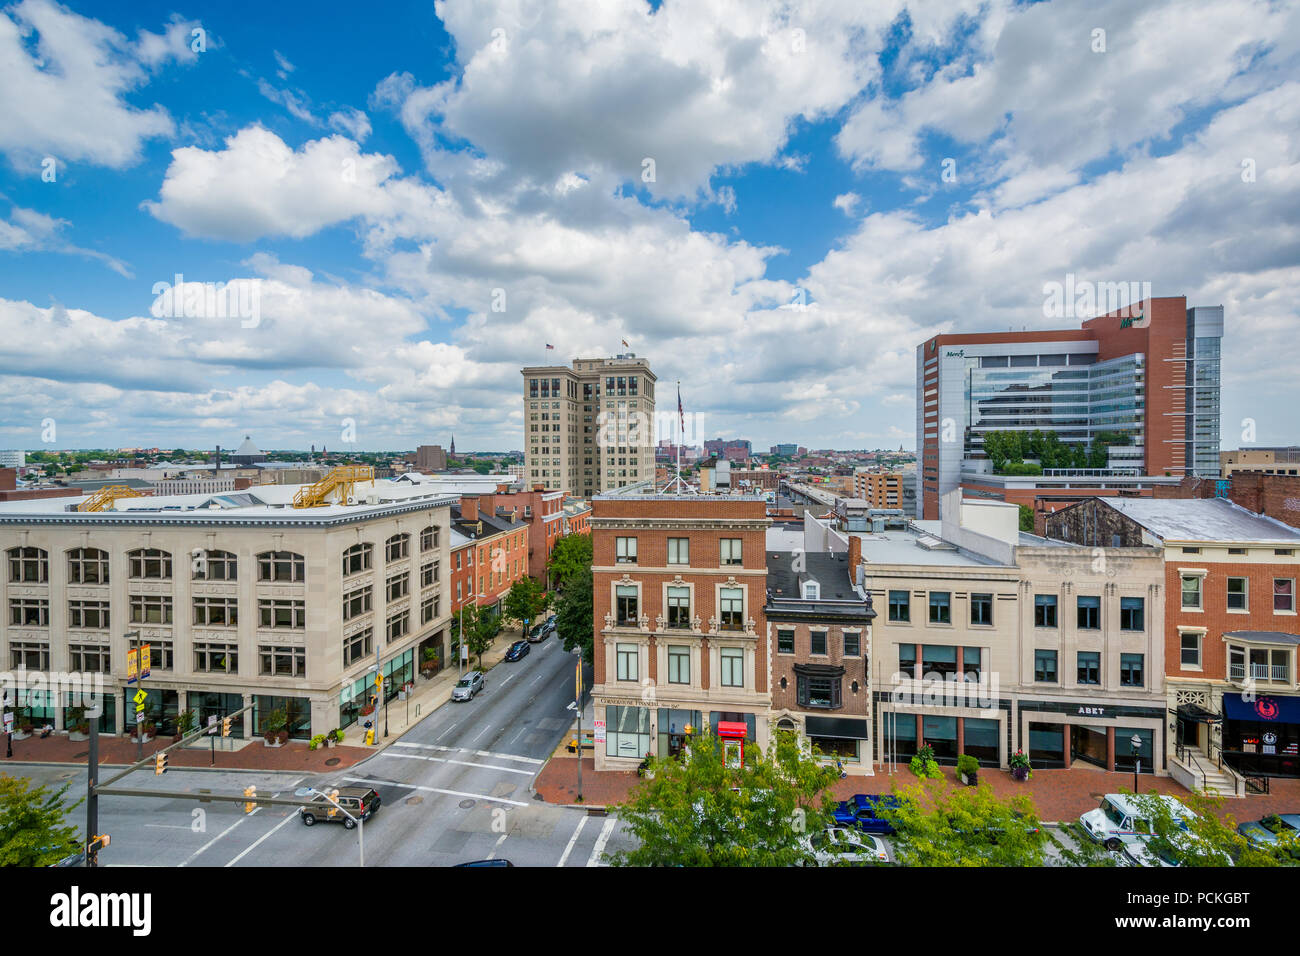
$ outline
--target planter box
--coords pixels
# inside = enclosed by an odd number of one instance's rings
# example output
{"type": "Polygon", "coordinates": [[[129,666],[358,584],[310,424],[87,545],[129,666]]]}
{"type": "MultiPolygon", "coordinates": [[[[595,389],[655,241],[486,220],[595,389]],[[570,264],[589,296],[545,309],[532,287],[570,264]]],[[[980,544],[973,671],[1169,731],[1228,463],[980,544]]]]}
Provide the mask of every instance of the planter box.
{"type": "Polygon", "coordinates": [[[282,746],[277,740],[269,741],[263,738],[263,743],[265,747],[272,748],[278,748],[282,746]]]}
{"type": "Polygon", "coordinates": [[[978,781],[977,778],[977,774],[970,774],[960,773],[960,778],[962,783],[967,786],[976,786],[978,781]]]}
{"type": "Polygon", "coordinates": [[[1014,780],[1021,782],[1027,781],[1029,774],[1029,769],[1021,767],[1013,767],[1011,770],[1011,775],[1014,780]]]}
{"type": "Polygon", "coordinates": [[[68,739],[71,741],[85,741],[89,739],[89,734],[81,733],[74,731],[68,731],[68,739]]]}
{"type": "Polygon", "coordinates": [[[28,733],[25,733],[15,728],[12,732],[12,739],[17,740],[21,740],[26,739],[32,735],[28,733]]]}

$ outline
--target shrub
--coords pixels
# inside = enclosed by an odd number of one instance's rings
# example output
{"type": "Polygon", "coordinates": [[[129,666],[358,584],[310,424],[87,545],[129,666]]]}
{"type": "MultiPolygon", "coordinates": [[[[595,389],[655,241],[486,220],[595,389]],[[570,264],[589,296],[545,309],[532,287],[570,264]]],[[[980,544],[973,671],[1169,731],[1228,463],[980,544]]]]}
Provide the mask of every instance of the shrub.
{"type": "Polygon", "coordinates": [[[316,750],[325,743],[326,737],[324,734],[317,734],[312,737],[309,742],[309,750],[316,750]]]}
{"type": "Polygon", "coordinates": [[[960,774],[964,774],[968,776],[972,776],[977,774],[979,767],[979,762],[974,756],[963,754],[958,757],[957,764],[957,769],[960,774]]]}

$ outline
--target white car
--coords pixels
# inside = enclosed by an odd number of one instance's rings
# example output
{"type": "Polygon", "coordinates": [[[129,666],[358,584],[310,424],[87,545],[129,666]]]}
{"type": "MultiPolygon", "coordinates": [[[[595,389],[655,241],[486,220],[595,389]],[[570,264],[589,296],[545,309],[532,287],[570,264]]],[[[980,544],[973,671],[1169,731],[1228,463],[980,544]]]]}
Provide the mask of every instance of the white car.
{"type": "MultiPolygon", "coordinates": [[[[1151,822],[1144,818],[1140,805],[1131,794],[1107,794],[1103,798],[1099,808],[1082,814],[1079,819],[1080,823],[1091,838],[1112,850],[1119,850],[1127,838],[1149,836],[1152,831],[1151,822]]],[[[1174,797],[1158,794],[1157,799],[1162,800],[1185,831],[1187,821],[1195,818],[1195,814],[1174,797]]]]}
{"type": "Polygon", "coordinates": [[[818,866],[877,863],[888,863],[890,859],[887,847],[878,837],[842,827],[829,827],[824,830],[804,837],[800,842],[803,849],[818,866]]]}
{"type": "Polygon", "coordinates": [[[462,676],[454,687],[451,696],[452,702],[469,701],[484,687],[484,675],[478,671],[473,671],[462,676]]]}

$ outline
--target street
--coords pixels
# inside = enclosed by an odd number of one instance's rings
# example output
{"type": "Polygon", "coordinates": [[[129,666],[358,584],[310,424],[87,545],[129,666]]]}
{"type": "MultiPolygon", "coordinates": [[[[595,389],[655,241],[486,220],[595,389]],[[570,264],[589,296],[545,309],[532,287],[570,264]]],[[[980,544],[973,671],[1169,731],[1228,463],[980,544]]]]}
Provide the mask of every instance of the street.
{"type": "MultiPolygon", "coordinates": [[[[482,859],[505,859],[522,866],[601,866],[602,854],[626,848],[629,839],[616,817],[588,817],[587,811],[546,805],[529,793],[529,784],[571,725],[575,658],[553,637],[536,645],[522,661],[501,664],[488,672],[484,689],[472,702],[445,704],[383,752],[337,775],[308,776],[263,772],[172,770],[159,778],[146,768],[122,780],[121,785],[193,793],[202,788],[237,794],[252,784],[260,795],[289,797],[305,787],[373,786],[381,795],[382,809],[363,827],[366,865],[445,866],[482,859]]],[[[296,811],[282,807],[261,807],[247,815],[238,804],[104,796],[100,802],[100,831],[111,835],[111,847],[100,856],[101,866],[355,866],[359,860],[358,831],[331,824],[304,827],[296,811]]],[[[9,771],[43,784],[71,783],[69,794],[74,800],[85,794],[85,771],[65,766],[21,766],[9,771]]],[[[84,807],[71,815],[78,828],[84,827],[84,807]]]]}

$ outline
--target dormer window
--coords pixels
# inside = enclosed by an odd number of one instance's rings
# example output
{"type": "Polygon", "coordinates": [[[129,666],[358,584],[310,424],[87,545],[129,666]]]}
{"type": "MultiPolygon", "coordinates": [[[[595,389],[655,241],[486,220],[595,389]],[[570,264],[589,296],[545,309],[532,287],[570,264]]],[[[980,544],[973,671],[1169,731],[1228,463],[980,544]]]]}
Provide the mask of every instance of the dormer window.
{"type": "Polygon", "coordinates": [[[818,600],[820,596],[820,592],[819,583],[815,581],[807,581],[802,583],[802,599],[807,600],[818,600]]]}

